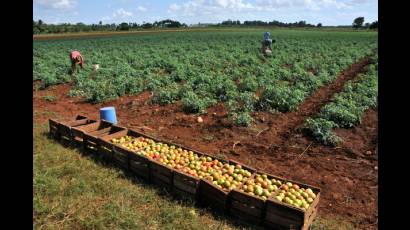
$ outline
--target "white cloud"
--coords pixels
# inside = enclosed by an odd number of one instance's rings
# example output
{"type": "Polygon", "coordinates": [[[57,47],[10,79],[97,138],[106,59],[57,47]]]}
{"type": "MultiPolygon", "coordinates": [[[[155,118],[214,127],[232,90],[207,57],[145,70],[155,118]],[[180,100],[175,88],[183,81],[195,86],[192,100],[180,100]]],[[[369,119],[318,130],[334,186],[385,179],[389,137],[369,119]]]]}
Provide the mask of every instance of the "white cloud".
{"type": "Polygon", "coordinates": [[[276,8],[283,8],[290,7],[292,6],[294,1],[290,0],[257,0],[256,3],[256,5],[260,7],[271,8],[275,9],[276,8]]]}
{"type": "Polygon", "coordinates": [[[132,16],[133,14],[132,12],[126,11],[122,8],[119,9],[117,9],[113,14],[114,19],[115,18],[117,17],[124,18],[132,16]]]}
{"type": "Polygon", "coordinates": [[[177,4],[174,3],[170,5],[168,9],[168,12],[173,12],[177,11],[181,9],[181,6],[177,4]]]}
{"type": "Polygon", "coordinates": [[[105,16],[100,19],[101,21],[106,22],[112,22],[119,18],[122,19],[133,16],[133,13],[129,11],[124,10],[123,8],[119,8],[113,12],[111,16],[105,16]]]}
{"type": "Polygon", "coordinates": [[[377,0],[352,0],[347,4],[364,4],[372,2],[377,3],[377,0]]]}
{"type": "Polygon", "coordinates": [[[173,3],[168,8],[168,13],[175,13],[179,15],[186,16],[218,14],[224,14],[232,12],[240,12],[252,9],[258,9],[250,3],[246,2],[243,0],[191,0],[181,4],[177,4],[173,3]]]}
{"type": "Polygon", "coordinates": [[[349,5],[342,2],[339,2],[335,0],[321,0],[320,2],[322,6],[327,7],[336,7],[334,8],[339,9],[350,8],[350,6],[349,5]]]}
{"type": "MultiPolygon", "coordinates": [[[[319,10],[323,8],[333,8],[340,9],[347,8],[351,7],[347,4],[336,0],[256,0],[256,5],[259,7],[264,8],[270,10],[274,9],[287,8],[299,8],[311,10],[319,10]]],[[[352,0],[355,1],[368,1],[366,0],[352,0]]]]}
{"type": "Polygon", "coordinates": [[[137,11],[144,12],[148,11],[147,10],[147,8],[142,6],[138,6],[137,9],[137,11]]]}
{"type": "Polygon", "coordinates": [[[111,17],[107,16],[103,17],[99,20],[105,22],[112,20],[111,19],[111,17]]]}
{"type": "Polygon", "coordinates": [[[75,0],[34,0],[32,4],[37,5],[41,7],[54,9],[61,10],[65,10],[74,8],[77,4],[77,1],[75,0]]]}

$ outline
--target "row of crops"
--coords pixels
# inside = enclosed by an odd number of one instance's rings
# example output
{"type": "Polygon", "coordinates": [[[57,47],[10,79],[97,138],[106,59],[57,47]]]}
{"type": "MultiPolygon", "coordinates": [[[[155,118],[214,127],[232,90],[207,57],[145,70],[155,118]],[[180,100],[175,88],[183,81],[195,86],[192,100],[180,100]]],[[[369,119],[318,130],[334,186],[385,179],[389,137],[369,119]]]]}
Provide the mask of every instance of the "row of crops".
{"type": "Polygon", "coordinates": [[[378,100],[378,63],[377,58],[374,58],[369,66],[367,66],[365,73],[358,76],[357,79],[350,81],[346,84],[343,91],[333,97],[332,101],[324,106],[316,117],[307,119],[305,124],[307,128],[317,140],[325,144],[335,145],[342,140],[332,131],[336,128],[351,128],[361,123],[362,114],[370,108],[376,108],[378,100]]]}
{"type": "Polygon", "coordinates": [[[138,94],[146,90],[154,92],[151,102],[163,105],[180,101],[186,113],[206,113],[206,109],[218,102],[223,102],[229,111],[229,117],[235,124],[246,126],[252,123],[252,112],[258,110],[287,112],[295,109],[317,88],[334,80],[340,72],[364,57],[372,54],[377,47],[377,34],[366,32],[333,32],[277,30],[270,32],[276,41],[273,47],[273,56],[267,58],[261,55],[258,49],[263,31],[241,32],[201,32],[163,33],[152,35],[144,35],[57,41],[35,41],[33,52],[33,80],[41,80],[41,88],[74,80],[69,76],[70,66],[68,58],[69,51],[78,50],[82,53],[88,65],[87,69],[79,73],[74,79],[75,84],[70,92],[70,96],[81,96],[94,103],[114,99],[122,95],[138,94]],[[91,64],[100,64],[101,68],[91,80],[88,76],[91,72],[91,64]]]}

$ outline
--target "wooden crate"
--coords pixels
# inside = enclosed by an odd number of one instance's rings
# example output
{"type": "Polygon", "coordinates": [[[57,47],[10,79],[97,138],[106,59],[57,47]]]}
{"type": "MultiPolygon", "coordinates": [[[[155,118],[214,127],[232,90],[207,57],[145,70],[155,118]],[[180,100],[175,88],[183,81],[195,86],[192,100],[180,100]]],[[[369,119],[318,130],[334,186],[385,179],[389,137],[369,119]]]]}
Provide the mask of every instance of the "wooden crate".
{"type": "MultiPolygon", "coordinates": [[[[190,175],[179,170],[175,169],[174,171],[173,184],[174,185],[173,190],[176,195],[182,198],[187,199],[197,200],[199,195],[199,191],[200,179],[201,178],[190,175]]],[[[213,157],[205,153],[204,153],[188,148],[175,144],[173,144],[177,147],[179,147],[188,151],[192,151],[200,157],[204,156],[206,157],[210,157],[214,159],[213,157]]]]}
{"type": "Polygon", "coordinates": [[[98,120],[98,121],[88,124],[75,127],[74,126],[71,130],[73,142],[74,142],[79,145],[84,145],[83,139],[84,133],[89,133],[95,131],[100,130],[104,128],[107,128],[113,125],[113,123],[103,120],[98,120]]]}
{"type": "Polygon", "coordinates": [[[54,119],[49,119],[49,132],[52,137],[58,140],[59,140],[61,136],[58,128],[61,122],[77,121],[80,120],[89,119],[85,116],[81,115],[77,115],[74,119],[64,119],[60,120],[54,119]]]}
{"type": "MultiPolygon", "coordinates": [[[[213,184],[213,183],[207,180],[202,180],[201,179],[199,191],[200,189],[199,201],[203,204],[209,206],[211,206],[223,211],[224,212],[229,212],[229,211],[231,204],[229,199],[229,195],[230,191],[225,189],[221,189],[213,184]]],[[[221,159],[215,158],[224,163],[234,164],[233,165],[239,164],[243,166],[241,167],[248,170],[252,173],[256,171],[256,170],[239,162],[232,160],[228,160],[228,161],[221,159]]]]}
{"type": "MultiPolygon", "coordinates": [[[[229,192],[229,190],[220,188],[215,185],[210,181],[206,179],[201,179],[199,185],[199,193],[197,197],[199,203],[206,206],[209,206],[220,212],[225,213],[227,209],[226,210],[227,204],[227,199],[229,192]]],[[[228,161],[217,157],[213,157],[211,158],[216,159],[219,161],[223,163],[228,163],[228,161]]]]}
{"type": "MultiPolygon", "coordinates": [[[[252,174],[250,178],[252,178],[253,175],[257,170],[254,168],[239,162],[235,160],[229,159],[228,162],[229,164],[236,165],[238,164],[242,166],[242,168],[247,170],[251,172],[252,174]]],[[[232,201],[228,195],[227,200],[226,207],[228,212],[228,214],[230,210],[232,205],[231,201],[232,201]]],[[[243,183],[245,182],[244,180],[243,183]]]]}
{"type": "Polygon", "coordinates": [[[140,155],[134,152],[129,151],[129,155],[128,153],[129,159],[129,170],[138,176],[146,180],[146,181],[150,181],[150,160],[144,156],[142,155],[140,155]]]}
{"type": "Polygon", "coordinates": [[[165,188],[170,191],[172,191],[173,185],[173,180],[174,170],[170,167],[159,162],[154,160],[151,160],[149,165],[150,173],[150,180],[155,184],[156,184],[161,187],[165,188]]]}
{"type": "MultiPolygon", "coordinates": [[[[242,184],[239,188],[232,190],[229,196],[230,209],[229,210],[230,215],[239,220],[250,223],[255,224],[262,224],[266,213],[266,201],[258,196],[253,195],[243,192],[239,190],[244,184],[242,184]]],[[[268,179],[277,179],[285,182],[286,180],[280,177],[275,176],[261,171],[256,171],[258,172],[253,173],[251,179],[255,179],[257,174],[266,174],[268,177],[268,179]]],[[[275,195],[273,191],[271,196],[275,195]]]]}
{"type": "MultiPolygon", "coordinates": [[[[115,125],[112,125],[112,126],[105,128],[100,129],[89,132],[84,132],[83,135],[83,141],[85,150],[90,152],[93,153],[98,153],[99,147],[99,142],[100,144],[99,138],[104,137],[102,136],[110,135],[114,133],[122,131],[127,129],[124,127],[119,126],[115,125]]],[[[104,159],[107,156],[103,156],[104,159]]]]}
{"type": "Polygon", "coordinates": [[[229,191],[225,189],[221,189],[213,184],[213,183],[207,180],[203,179],[200,180],[199,190],[199,194],[198,198],[200,203],[204,205],[213,207],[217,210],[225,213],[227,210],[227,199],[229,192],[229,191]]]}
{"type": "Polygon", "coordinates": [[[290,180],[286,180],[285,183],[290,182],[298,185],[303,188],[311,188],[316,195],[315,199],[307,211],[301,209],[282,202],[277,201],[274,194],[271,198],[266,201],[266,214],[264,220],[264,225],[270,229],[287,229],[308,230],[313,221],[316,216],[318,208],[318,204],[320,199],[320,188],[310,185],[290,180]]]}
{"type": "Polygon", "coordinates": [[[96,120],[84,119],[80,119],[78,120],[71,120],[60,122],[58,125],[58,130],[60,137],[61,144],[62,143],[66,145],[70,145],[74,144],[72,134],[72,128],[97,122],[96,120]]]}
{"type": "Polygon", "coordinates": [[[199,193],[198,194],[199,188],[200,178],[198,177],[193,176],[178,170],[174,170],[173,181],[173,192],[179,197],[185,199],[189,199],[196,200],[199,193]]]}
{"type": "Polygon", "coordinates": [[[57,120],[51,119],[49,119],[49,133],[51,137],[57,140],[61,139],[60,138],[60,135],[58,131],[58,124],[59,124],[57,120]]]}

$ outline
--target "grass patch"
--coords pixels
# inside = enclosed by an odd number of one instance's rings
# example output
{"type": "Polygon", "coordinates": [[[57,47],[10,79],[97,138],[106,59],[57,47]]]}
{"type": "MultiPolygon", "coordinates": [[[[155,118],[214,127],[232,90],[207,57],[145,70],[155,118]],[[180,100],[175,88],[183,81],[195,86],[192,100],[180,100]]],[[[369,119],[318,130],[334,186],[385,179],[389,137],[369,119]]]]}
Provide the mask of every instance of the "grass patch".
{"type": "Polygon", "coordinates": [[[340,218],[328,218],[316,217],[311,227],[311,230],[332,230],[336,229],[341,230],[352,230],[356,229],[353,225],[352,223],[345,221],[340,218]]]}
{"type": "Polygon", "coordinates": [[[208,141],[209,142],[215,139],[216,138],[212,135],[204,135],[203,137],[202,135],[202,139],[205,141],[208,141]]]}
{"type": "Polygon", "coordinates": [[[33,112],[34,116],[42,116],[40,115],[46,116],[52,118],[54,118],[58,115],[54,112],[50,111],[42,111],[34,110],[33,112]]]}
{"type": "Polygon", "coordinates": [[[43,99],[47,101],[52,102],[58,99],[56,98],[58,97],[51,95],[46,95],[42,97],[43,99]]]}

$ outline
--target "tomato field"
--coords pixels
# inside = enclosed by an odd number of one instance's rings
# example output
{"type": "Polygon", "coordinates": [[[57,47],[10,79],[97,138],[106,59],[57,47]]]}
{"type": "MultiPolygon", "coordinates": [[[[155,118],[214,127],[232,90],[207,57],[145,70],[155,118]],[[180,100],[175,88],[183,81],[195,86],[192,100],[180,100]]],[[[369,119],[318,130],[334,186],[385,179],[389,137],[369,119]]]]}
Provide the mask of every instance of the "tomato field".
{"type": "MultiPolygon", "coordinates": [[[[323,192],[319,206],[319,217],[336,217],[352,222],[356,228],[374,228],[377,221],[377,151],[378,65],[378,32],[360,31],[339,31],[291,29],[271,29],[271,36],[275,41],[272,54],[265,57],[260,51],[263,29],[238,29],[234,31],[221,31],[195,31],[163,32],[95,37],[85,37],[33,40],[33,98],[35,122],[42,123],[49,118],[72,117],[77,114],[83,114],[98,119],[98,109],[104,106],[115,106],[120,124],[154,136],[170,140],[219,158],[230,158],[272,174],[320,186],[323,192]],[[72,76],[69,54],[72,50],[80,51],[85,60],[85,67],[72,76]],[[93,64],[98,64],[100,68],[94,72],[93,64]]],[[[271,195],[270,187],[254,190],[245,184],[241,191],[262,197],[271,195]]],[[[236,187],[229,183],[218,180],[213,183],[221,187],[236,187]]],[[[284,193],[275,198],[290,203],[289,196],[284,193]]],[[[129,149],[146,147],[142,142],[135,145],[124,145],[129,149]]],[[[261,176],[259,180],[276,186],[273,180],[261,176]]],[[[181,158],[187,157],[183,151],[178,150],[174,153],[181,158]]],[[[184,164],[187,173],[195,174],[190,165],[184,164]]],[[[207,170],[198,176],[210,177],[207,170]]],[[[297,205],[302,206],[310,204],[307,200],[297,205]]]]}
{"type": "Polygon", "coordinates": [[[280,31],[274,34],[277,41],[274,45],[274,53],[272,57],[264,57],[258,50],[261,33],[251,32],[186,33],[172,34],[143,35],[136,37],[128,37],[39,42],[34,43],[33,79],[42,81],[43,87],[71,80],[68,56],[69,50],[79,49],[86,58],[88,68],[77,75],[75,87],[70,91],[71,95],[83,96],[91,102],[100,102],[128,94],[137,94],[147,90],[154,91],[153,103],[166,104],[181,100],[185,112],[202,113],[209,107],[218,102],[223,102],[228,106],[232,120],[239,125],[248,125],[253,121],[250,113],[256,110],[270,111],[274,110],[285,112],[296,109],[301,102],[319,87],[330,82],[336,78],[339,72],[366,56],[374,54],[377,47],[376,38],[373,33],[334,33],[299,31],[295,32],[280,31]],[[91,80],[88,76],[91,72],[91,64],[100,64],[101,68],[91,80]]]}

